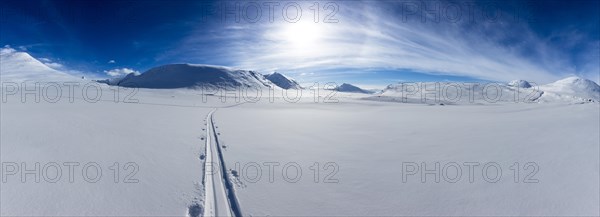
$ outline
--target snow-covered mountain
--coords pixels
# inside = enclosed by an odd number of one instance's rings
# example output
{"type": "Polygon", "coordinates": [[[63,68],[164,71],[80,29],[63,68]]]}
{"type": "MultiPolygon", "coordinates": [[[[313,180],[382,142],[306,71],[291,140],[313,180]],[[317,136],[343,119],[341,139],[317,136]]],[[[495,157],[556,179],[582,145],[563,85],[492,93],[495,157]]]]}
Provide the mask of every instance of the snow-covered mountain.
{"type": "Polygon", "coordinates": [[[570,77],[548,84],[540,86],[540,90],[544,91],[543,99],[548,100],[553,100],[557,99],[570,100],[574,99],[577,100],[587,100],[591,99],[595,101],[600,101],[600,86],[594,82],[587,79],[573,76],[575,77],[570,77]]]}
{"type": "Polygon", "coordinates": [[[356,86],[347,83],[343,83],[343,84],[335,88],[335,91],[341,92],[358,93],[362,93],[367,94],[374,93],[368,90],[365,90],[356,86]]]}
{"type": "Polygon", "coordinates": [[[368,99],[384,101],[396,101],[412,103],[420,103],[435,104],[439,103],[448,104],[481,104],[505,102],[532,102],[538,99],[542,94],[542,92],[534,89],[524,88],[516,88],[508,84],[496,83],[480,83],[475,85],[471,83],[443,82],[410,82],[404,83],[391,84],[384,88],[381,93],[376,96],[368,99]]]}
{"type": "Polygon", "coordinates": [[[527,81],[525,80],[514,80],[510,82],[509,81],[508,85],[513,87],[524,88],[529,88],[533,86],[527,81]]]}
{"type": "Polygon", "coordinates": [[[283,89],[300,89],[302,88],[297,81],[282,74],[277,72],[273,72],[273,73],[266,75],[265,76],[266,79],[270,81],[274,84],[283,89]]]}
{"type": "MultiPolygon", "coordinates": [[[[238,87],[279,87],[283,89],[299,89],[303,88],[295,80],[277,72],[265,75],[253,71],[241,70],[220,66],[189,64],[171,64],[153,68],[140,75],[130,74],[121,79],[110,79],[100,82],[118,86],[162,89],[171,88],[190,88],[203,86],[230,89],[238,87]]],[[[496,100],[494,95],[495,87],[487,90],[492,92],[491,96],[482,96],[483,84],[476,86],[474,96],[470,96],[466,87],[462,87],[460,101],[472,101],[476,103],[494,101],[534,101],[546,102],[565,101],[571,102],[592,101],[600,101],[600,86],[591,80],[578,77],[569,77],[546,85],[536,86],[524,80],[515,80],[505,84],[497,84],[502,90],[501,96],[496,100]]],[[[0,48],[0,75],[3,81],[10,81],[14,82],[31,81],[49,82],[54,81],[81,81],[80,78],[52,68],[25,52],[17,51],[9,47],[0,48]]],[[[421,89],[426,88],[435,88],[436,82],[420,82],[416,83],[409,83],[410,87],[406,87],[401,84],[390,84],[378,96],[373,98],[379,100],[396,100],[403,97],[409,101],[421,102],[422,89],[415,93],[405,93],[416,85],[421,89]]],[[[372,93],[371,91],[362,89],[353,85],[345,83],[334,89],[340,92],[365,93],[372,93]]],[[[454,99],[457,93],[454,87],[443,89],[444,86],[452,85],[456,83],[438,82],[442,87],[439,92],[446,98],[454,99]],[[444,94],[441,89],[450,90],[444,94]]]]}
{"type": "Polygon", "coordinates": [[[512,81],[507,84],[497,83],[479,83],[475,86],[471,83],[431,82],[421,82],[390,84],[378,96],[369,98],[370,99],[385,101],[399,101],[417,103],[430,103],[435,102],[436,96],[441,103],[456,104],[475,103],[520,102],[567,102],[572,103],[596,101],[600,101],[600,86],[594,82],[590,80],[578,77],[569,77],[549,84],[538,86],[534,85],[524,80],[518,80],[512,81]],[[497,89],[500,90],[500,96],[497,95],[497,89]],[[424,102],[423,98],[427,98],[424,102]]]}
{"type": "Polygon", "coordinates": [[[184,88],[205,87],[231,89],[239,87],[254,87],[258,88],[267,87],[271,87],[272,83],[264,78],[262,74],[253,71],[239,70],[221,66],[190,64],[170,64],[153,68],[140,75],[129,75],[122,79],[118,84],[118,86],[162,89],[177,88],[184,88]]]}
{"type": "Polygon", "coordinates": [[[17,82],[28,81],[43,82],[66,81],[80,80],[79,78],[51,68],[46,65],[25,52],[20,52],[8,47],[0,48],[0,75],[3,81],[17,82]]]}

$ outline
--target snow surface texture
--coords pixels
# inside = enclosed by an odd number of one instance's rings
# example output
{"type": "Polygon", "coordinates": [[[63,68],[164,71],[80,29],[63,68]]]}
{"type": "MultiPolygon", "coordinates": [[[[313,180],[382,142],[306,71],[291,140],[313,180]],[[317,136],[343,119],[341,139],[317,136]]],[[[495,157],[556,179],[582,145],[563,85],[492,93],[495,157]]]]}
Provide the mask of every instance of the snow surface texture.
{"type": "MultiPolygon", "coordinates": [[[[215,115],[223,143],[227,146],[226,159],[229,165],[240,164],[237,171],[240,181],[237,192],[242,207],[246,215],[261,216],[597,216],[599,212],[599,183],[600,109],[599,104],[511,104],[439,106],[429,106],[422,104],[387,103],[348,99],[332,104],[317,104],[309,102],[292,104],[247,104],[221,111],[215,115]],[[422,171],[424,162],[428,170],[434,170],[436,161],[440,163],[439,171],[454,162],[461,166],[461,179],[453,183],[447,180],[455,177],[456,173],[451,166],[447,176],[439,175],[439,182],[435,182],[435,175],[426,175],[426,183],[421,182],[420,170],[403,182],[403,162],[416,163],[422,171]],[[501,178],[496,183],[483,180],[483,166],[490,162],[499,164],[502,171],[501,178]],[[473,171],[474,183],[469,183],[469,170],[463,163],[474,162],[479,164],[473,171]],[[297,182],[286,181],[284,177],[294,179],[297,175],[295,167],[283,168],[295,164],[301,168],[303,174],[297,182]],[[509,168],[519,162],[518,184],[514,182],[514,171],[509,168]],[[257,163],[261,169],[260,179],[255,178],[257,163]],[[539,183],[524,183],[525,178],[537,179],[539,183]],[[315,175],[314,162],[319,162],[319,174],[315,175]],[[268,165],[277,164],[271,177],[268,165]],[[539,170],[529,178],[536,166],[539,170]],[[329,161],[338,167],[326,166],[329,161]]],[[[494,168],[488,170],[489,177],[494,178],[494,168]]]]}
{"type": "Polygon", "coordinates": [[[301,89],[302,87],[293,79],[289,78],[284,75],[277,72],[273,72],[273,73],[266,75],[265,74],[265,78],[281,88],[286,89],[301,89]]]}
{"type": "MultiPolygon", "coordinates": [[[[26,182],[22,184],[19,174],[8,177],[7,182],[2,184],[1,201],[1,216],[184,216],[187,212],[187,207],[202,201],[202,162],[199,157],[203,151],[203,119],[211,108],[202,108],[136,103],[113,103],[110,95],[105,101],[90,103],[77,98],[73,104],[66,101],[55,103],[39,102],[22,103],[17,99],[9,98],[8,104],[3,102],[1,112],[1,162],[14,162],[18,164],[25,163],[28,169],[33,169],[37,161],[41,168],[53,162],[61,166],[62,176],[57,183],[48,182],[42,177],[40,183],[34,183],[34,175],[29,175],[26,182]],[[95,183],[84,180],[83,167],[89,163],[97,163],[102,171],[101,179],[95,183]],[[74,171],[74,183],[69,182],[69,169],[62,164],[74,161],[79,164],[74,171]],[[117,162],[120,174],[117,178],[111,167],[117,162]]],[[[156,97],[149,93],[146,97],[163,102],[169,98],[156,97]]],[[[142,102],[146,102],[143,92],[136,97],[142,102]]],[[[89,177],[95,177],[95,171],[93,167],[89,172],[89,177]]],[[[54,174],[54,168],[49,168],[50,173],[54,174]]]]}

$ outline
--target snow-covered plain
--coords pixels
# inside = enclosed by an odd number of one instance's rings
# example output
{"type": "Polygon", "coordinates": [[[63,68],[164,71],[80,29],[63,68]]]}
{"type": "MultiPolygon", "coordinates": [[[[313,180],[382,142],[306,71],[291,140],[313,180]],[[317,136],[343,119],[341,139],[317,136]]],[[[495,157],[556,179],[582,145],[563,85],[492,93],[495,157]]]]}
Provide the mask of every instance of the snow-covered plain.
{"type": "MultiPolygon", "coordinates": [[[[73,104],[67,101],[55,103],[23,103],[8,97],[8,103],[2,103],[1,116],[1,160],[6,165],[15,162],[21,170],[34,168],[36,163],[40,163],[40,182],[36,184],[34,175],[27,175],[25,182],[21,181],[20,172],[13,175],[5,175],[7,181],[2,183],[1,202],[1,212],[3,216],[78,216],[88,215],[117,216],[184,216],[187,212],[187,207],[202,200],[202,182],[203,166],[200,157],[204,150],[204,118],[211,108],[144,104],[144,99],[139,95],[140,103],[115,103],[111,101],[100,101],[92,104],[77,98],[73,104]],[[96,179],[95,167],[84,171],[84,165],[97,163],[103,172],[97,182],[84,180],[83,172],[87,170],[89,179],[96,179]],[[50,166],[54,163],[60,165],[62,176],[54,183],[43,178],[54,179],[56,168],[43,169],[46,164],[50,166]],[[70,162],[78,163],[73,174],[69,176],[69,168],[65,164],[70,162]],[[119,164],[119,175],[115,175],[115,163],[119,164]],[[69,182],[69,177],[74,177],[73,183],[69,182]]],[[[166,102],[159,97],[154,97],[154,101],[166,102]]]]}
{"type": "Polygon", "coordinates": [[[3,101],[0,108],[0,156],[3,180],[0,184],[0,215],[7,216],[182,216],[199,213],[198,207],[204,204],[203,181],[207,114],[217,107],[213,115],[215,128],[243,214],[255,216],[527,216],[599,216],[600,105],[587,99],[595,97],[596,86],[586,81],[571,78],[532,90],[506,85],[504,99],[491,103],[477,96],[470,102],[453,103],[444,101],[444,105],[422,101],[414,93],[403,102],[402,88],[393,85],[378,94],[334,93],[321,89],[317,103],[310,89],[293,89],[285,100],[277,87],[272,97],[266,89],[259,101],[235,100],[230,94],[223,99],[217,93],[205,94],[199,89],[125,89],[73,77],[49,68],[29,56],[4,51],[1,64],[3,101]],[[64,91],[59,102],[47,102],[53,95],[50,87],[37,103],[32,93],[22,102],[22,96],[11,89],[24,80],[79,82],[72,103],[64,91]],[[84,95],[83,86],[90,83],[103,90],[101,100],[90,100],[95,94],[84,95]],[[536,100],[514,103],[513,92],[533,93],[536,100]],[[21,171],[33,169],[40,162],[39,184],[30,173],[22,181],[21,171]],[[102,168],[102,175],[96,183],[96,167],[83,170],[87,164],[102,168]],[[305,93],[299,101],[292,100],[296,90],[305,93]],[[66,165],[78,164],[72,174],[66,165]],[[62,176],[56,176],[56,165],[61,168],[62,176]],[[115,102],[115,88],[120,92],[115,102]]]}
{"type": "MultiPolygon", "coordinates": [[[[230,165],[239,162],[240,188],[237,192],[244,212],[259,216],[432,216],[598,216],[599,204],[599,143],[600,121],[598,104],[514,104],[435,106],[419,104],[385,103],[360,100],[343,100],[338,103],[326,104],[303,103],[291,104],[246,104],[217,112],[215,116],[224,143],[227,147],[226,158],[230,165]],[[448,177],[442,175],[438,184],[434,175],[426,175],[426,182],[422,184],[420,173],[408,176],[403,183],[403,164],[417,163],[422,170],[422,162],[432,171],[438,161],[441,167],[455,163],[461,166],[462,176],[455,184],[456,170],[450,166],[448,177]],[[502,170],[501,179],[495,183],[485,181],[481,169],[488,163],[497,163],[502,170]],[[469,182],[468,167],[463,165],[470,162],[479,163],[473,174],[473,183],[469,182]],[[302,170],[302,178],[296,184],[285,179],[294,179],[298,165],[302,170]],[[514,182],[514,171],[509,168],[516,163],[520,164],[518,183],[514,182]],[[277,162],[271,184],[268,174],[270,162],[277,162]],[[256,164],[261,166],[262,178],[256,178],[256,164]],[[319,163],[320,174],[315,182],[315,163],[319,163]],[[283,176],[285,164],[296,164],[287,170],[287,176],[283,176]],[[531,178],[539,183],[523,183],[531,178]],[[336,166],[326,166],[330,161],[336,166]],[[323,183],[326,179],[335,183],[323,183]]],[[[488,171],[488,178],[495,179],[493,168],[488,171]]]]}

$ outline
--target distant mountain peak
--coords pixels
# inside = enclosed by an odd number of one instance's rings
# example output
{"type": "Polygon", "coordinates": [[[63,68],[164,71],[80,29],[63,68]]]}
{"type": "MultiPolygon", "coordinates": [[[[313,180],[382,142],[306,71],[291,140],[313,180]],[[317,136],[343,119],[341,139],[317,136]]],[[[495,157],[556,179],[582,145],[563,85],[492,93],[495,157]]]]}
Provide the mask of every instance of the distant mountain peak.
{"type": "Polygon", "coordinates": [[[366,90],[365,90],[356,86],[347,83],[343,83],[343,84],[335,88],[336,91],[341,92],[361,93],[369,94],[373,92],[366,90]]]}
{"type": "Polygon", "coordinates": [[[297,81],[282,74],[278,72],[275,72],[265,75],[265,78],[274,84],[283,89],[300,89],[302,88],[297,81]]]}
{"type": "Polygon", "coordinates": [[[592,81],[591,80],[576,76],[572,76],[553,82],[556,84],[569,84],[582,86],[599,87],[599,85],[592,81]]]}
{"type": "Polygon", "coordinates": [[[510,86],[522,88],[531,88],[532,86],[528,81],[524,80],[514,80],[508,83],[509,87],[510,86]]]}
{"type": "Polygon", "coordinates": [[[587,98],[592,99],[596,101],[600,101],[600,86],[594,82],[590,80],[575,76],[571,76],[546,85],[541,86],[541,90],[552,93],[556,94],[558,96],[569,96],[581,98],[585,99],[587,98]]]}

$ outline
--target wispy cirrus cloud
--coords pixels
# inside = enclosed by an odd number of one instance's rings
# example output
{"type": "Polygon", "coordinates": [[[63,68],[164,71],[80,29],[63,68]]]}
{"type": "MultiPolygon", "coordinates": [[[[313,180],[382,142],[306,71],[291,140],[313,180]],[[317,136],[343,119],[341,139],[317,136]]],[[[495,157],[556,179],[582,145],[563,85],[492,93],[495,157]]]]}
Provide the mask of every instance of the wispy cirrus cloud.
{"type": "Polygon", "coordinates": [[[499,11],[505,15],[490,20],[484,17],[464,18],[455,23],[447,18],[435,23],[431,14],[425,13],[425,23],[419,15],[420,11],[410,16],[397,12],[405,8],[404,1],[369,4],[362,2],[338,2],[340,11],[336,14],[339,23],[314,23],[312,19],[304,19],[296,23],[281,21],[277,22],[241,23],[226,25],[223,31],[207,33],[201,28],[186,39],[172,54],[178,53],[191,56],[190,61],[199,60],[211,60],[227,62],[238,67],[267,71],[276,70],[303,73],[327,73],[337,69],[352,69],[356,71],[368,69],[396,70],[400,73],[405,70],[430,74],[465,76],[481,79],[501,81],[516,79],[526,79],[538,82],[550,82],[569,75],[579,75],[598,80],[597,76],[599,61],[597,55],[585,56],[586,61],[572,59],[573,54],[568,50],[568,46],[574,47],[583,44],[589,45],[581,53],[598,53],[598,39],[590,38],[584,35],[568,34],[562,35],[560,44],[553,43],[549,36],[541,36],[533,31],[527,20],[515,20],[510,11],[499,11]],[[199,49],[197,45],[212,40],[206,37],[198,39],[202,35],[211,35],[220,42],[212,50],[199,49]],[[206,58],[212,53],[216,59],[206,58]],[[574,45],[563,44],[566,40],[574,45]]]}

